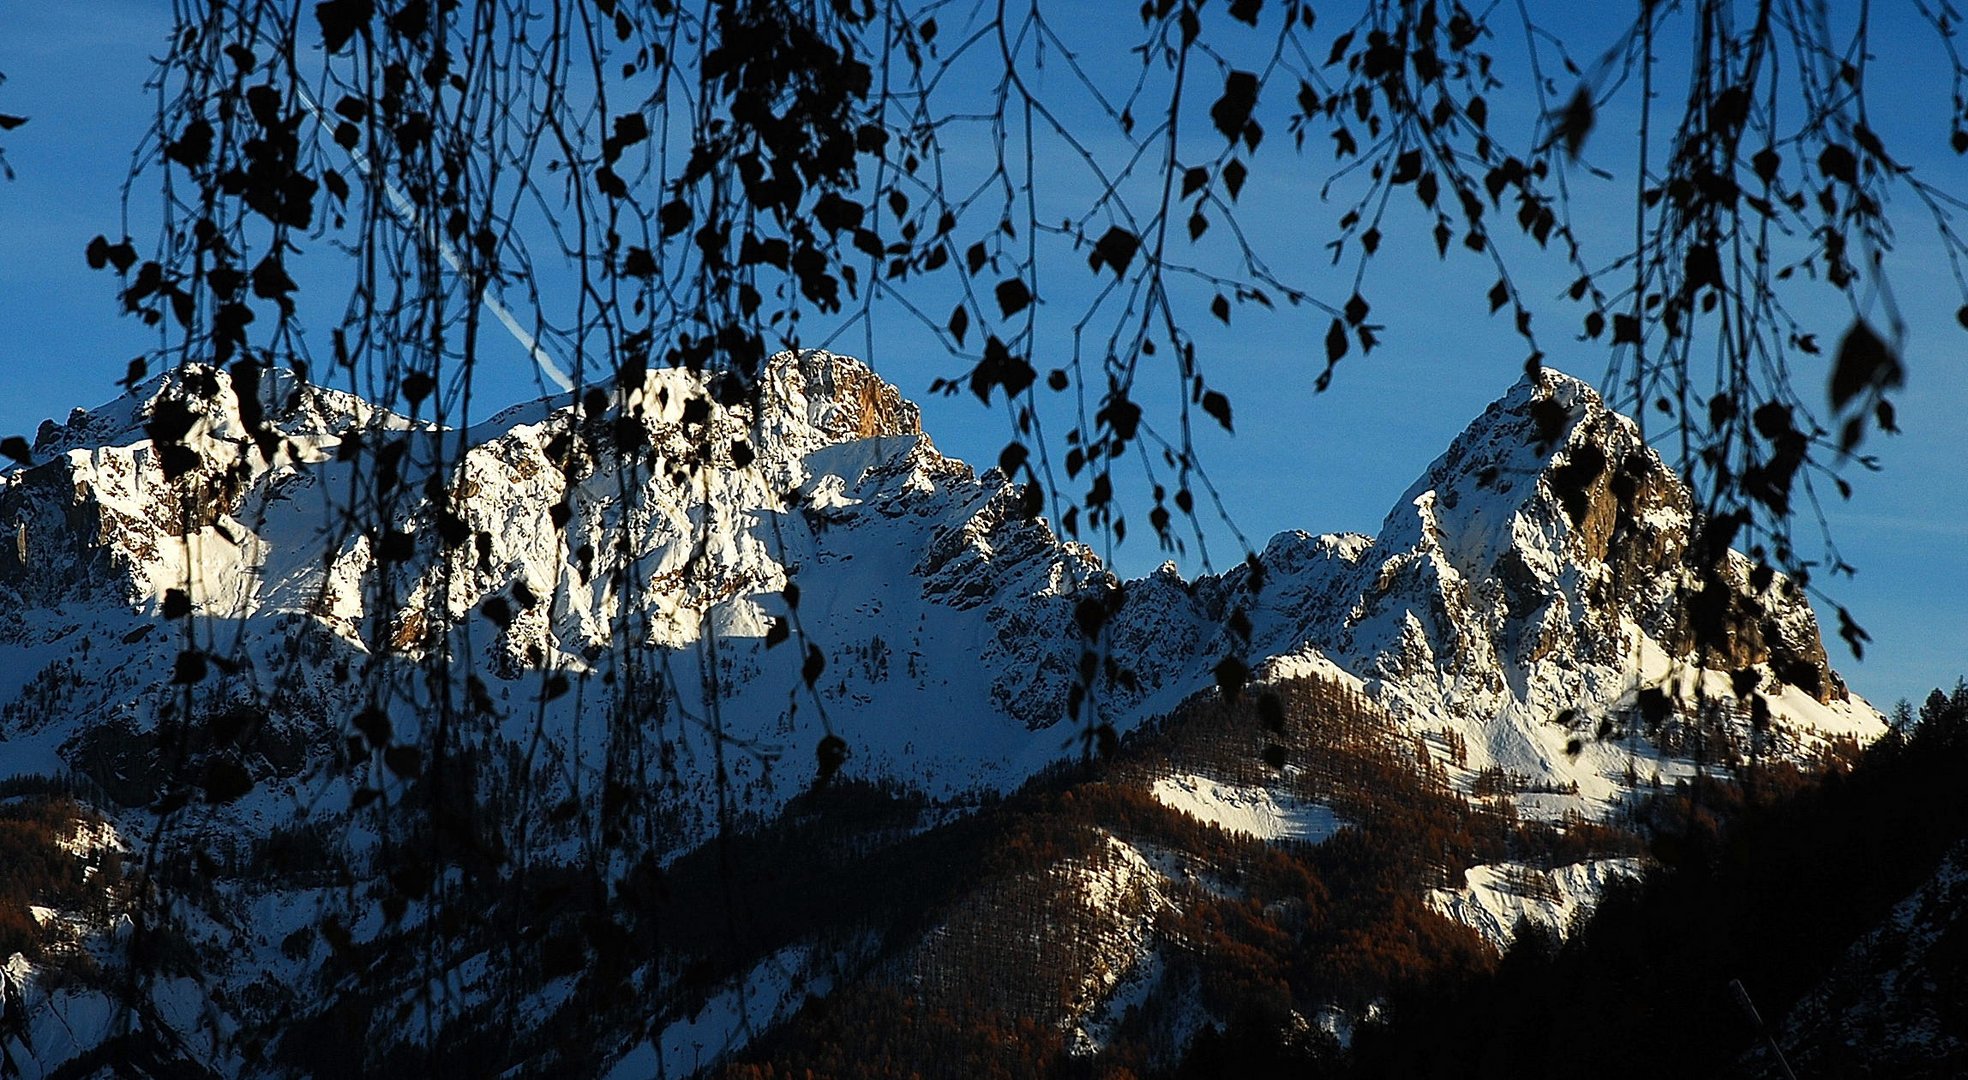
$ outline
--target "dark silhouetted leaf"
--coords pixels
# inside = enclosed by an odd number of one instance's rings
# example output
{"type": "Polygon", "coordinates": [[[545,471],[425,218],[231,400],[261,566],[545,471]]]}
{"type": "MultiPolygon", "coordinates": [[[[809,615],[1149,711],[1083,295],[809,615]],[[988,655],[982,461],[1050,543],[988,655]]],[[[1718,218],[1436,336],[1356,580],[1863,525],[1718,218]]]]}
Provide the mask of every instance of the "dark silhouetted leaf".
{"type": "Polygon", "coordinates": [[[1330,325],[1325,340],[1326,357],[1329,364],[1335,363],[1346,355],[1349,346],[1344,323],[1341,319],[1333,319],[1330,325]]]}
{"type": "Polygon", "coordinates": [[[1762,437],[1773,442],[1780,439],[1796,430],[1790,408],[1778,402],[1767,402],[1755,410],[1751,417],[1755,428],[1762,437]]]}
{"type": "Polygon", "coordinates": [[[412,370],[404,376],[400,388],[402,396],[414,409],[435,390],[435,382],[427,372],[412,370]]]}
{"type": "Polygon", "coordinates": [[[1240,160],[1234,158],[1224,165],[1221,175],[1226,189],[1233,201],[1238,199],[1248,175],[1247,169],[1240,160]]]}
{"type": "Polygon", "coordinates": [[[1667,691],[1656,687],[1639,690],[1639,698],[1635,698],[1635,703],[1639,708],[1639,715],[1651,727],[1666,720],[1670,702],[1667,698],[1667,691]]]}
{"type": "Polygon", "coordinates": [[[1711,428],[1718,431],[1738,414],[1736,399],[1725,393],[1718,393],[1711,398],[1708,408],[1711,428]]]}
{"type": "Polygon", "coordinates": [[[214,132],[210,122],[201,117],[190,121],[181,131],[177,139],[168,144],[164,151],[165,157],[190,169],[204,165],[209,158],[213,147],[214,132]]]}
{"type": "Polygon", "coordinates": [[[1014,397],[1026,391],[1037,378],[1037,371],[1022,357],[1011,354],[1002,341],[994,335],[987,339],[983,358],[972,372],[969,384],[972,391],[981,401],[988,403],[993,387],[1002,387],[1007,397],[1014,397]]]}
{"type": "Polygon", "coordinates": [[[1820,156],[1818,163],[1820,171],[1826,176],[1843,182],[1849,185],[1856,185],[1858,181],[1856,157],[1850,149],[1840,144],[1827,144],[1820,156]]]}
{"type": "Polygon", "coordinates": [[[1579,157],[1586,139],[1595,124],[1595,109],[1590,90],[1583,84],[1577,88],[1559,117],[1550,142],[1563,142],[1568,156],[1574,160],[1579,157]]]}
{"type": "Polygon", "coordinates": [[[1389,182],[1393,184],[1404,184],[1416,181],[1421,176],[1421,151],[1417,149],[1410,149],[1400,153],[1397,157],[1393,171],[1389,177],[1389,182]]]}
{"type": "Polygon", "coordinates": [[[1719,255],[1714,245],[1698,244],[1689,247],[1684,258],[1684,288],[1690,291],[1703,287],[1720,288],[1724,285],[1719,255]]]}
{"type": "Polygon", "coordinates": [[[564,673],[556,671],[548,675],[542,684],[540,698],[541,702],[549,702],[564,696],[571,688],[570,682],[564,673]]]}
{"type": "Polygon", "coordinates": [[[1829,387],[1830,400],[1834,411],[1842,411],[1854,398],[1869,391],[1876,393],[1901,386],[1904,381],[1904,371],[1899,359],[1883,339],[1862,319],[1856,319],[1841,341],[1834,364],[1829,387]]]}
{"type": "Polygon", "coordinates": [[[1731,682],[1732,690],[1738,698],[1745,698],[1755,691],[1761,682],[1761,675],[1753,668],[1742,668],[1731,673],[1731,682]]]}
{"type": "Polygon", "coordinates": [[[625,276],[647,279],[653,278],[659,270],[653,255],[649,248],[638,246],[630,246],[622,262],[621,271],[625,276]]]}
{"type": "Polygon", "coordinates": [[[1045,510],[1045,496],[1044,487],[1034,480],[1021,486],[1021,496],[1018,510],[1021,518],[1025,520],[1036,520],[1045,510]]]}
{"type": "Polygon", "coordinates": [[[409,780],[418,776],[422,770],[422,751],[414,746],[400,745],[391,747],[383,752],[382,758],[385,766],[391,773],[402,779],[409,780]]]}
{"type": "Polygon", "coordinates": [[[1259,89],[1259,79],[1253,72],[1234,70],[1227,75],[1223,95],[1211,106],[1211,117],[1218,131],[1233,143],[1241,137],[1256,105],[1259,89]]]}
{"type": "Polygon", "coordinates": [[[813,208],[813,216],[818,223],[832,233],[855,230],[860,227],[865,215],[865,209],[860,203],[846,199],[834,192],[828,192],[817,200],[813,208]]]}
{"type": "Polygon", "coordinates": [[[816,748],[816,762],[817,770],[814,785],[816,789],[826,786],[838,773],[849,757],[849,749],[844,739],[834,734],[828,734],[819,741],[816,748]]]}
{"type": "Polygon", "coordinates": [[[207,659],[203,653],[196,650],[185,650],[180,652],[175,662],[172,683],[178,685],[191,685],[202,681],[207,673],[207,659]]]}
{"type": "Polygon", "coordinates": [[[1565,462],[1549,471],[1551,485],[1574,527],[1582,526],[1590,507],[1589,493],[1592,485],[1603,473],[1607,462],[1604,452],[1593,443],[1581,443],[1572,449],[1565,462]]]}
{"type": "Polygon", "coordinates": [[[207,764],[201,784],[207,803],[219,804],[233,801],[252,791],[253,780],[241,764],[229,758],[217,758],[207,764]]]}
{"type": "Polygon", "coordinates": [[[1865,643],[1871,640],[1870,635],[1858,624],[1853,619],[1848,610],[1841,606],[1838,610],[1841,637],[1845,640],[1857,660],[1863,660],[1865,643]]]}
{"type": "Polygon", "coordinates": [[[382,562],[405,562],[413,559],[415,552],[414,533],[391,529],[384,532],[376,547],[377,559],[382,562]]]}
{"type": "Polygon", "coordinates": [[[1564,406],[1550,396],[1542,396],[1533,400],[1529,411],[1534,424],[1533,441],[1547,445],[1553,444],[1562,437],[1570,420],[1570,414],[1564,406]]]}
{"type": "Polygon", "coordinates": [[[1032,298],[1030,291],[1022,279],[1012,278],[1000,282],[995,289],[995,295],[1005,318],[1011,318],[1029,306],[1032,298]]]}
{"type": "Polygon", "coordinates": [[[371,747],[380,748],[388,746],[393,740],[393,725],[387,713],[378,708],[370,708],[362,711],[352,718],[351,723],[371,747]]]}
{"type": "Polygon", "coordinates": [[[1276,693],[1267,691],[1259,695],[1256,704],[1258,716],[1261,724],[1266,730],[1275,733],[1283,733],[1285,726],[1285,717],[1281,701],[1276,693]]]}
{"type": "Polygon", "coordinates": [[[662,206],[658,212],[658,218],[662,237],[670,237],[682,232],[688,227],[694,216],[692,209],[688,203],[680,199],[673,199],[662,206]]]}
{"type": "Polygon", "coordinates": [[[1822,674],[1816,665],[1806,660],[1799,659],[1790,663],[1777,673],[1783,682],[1801,689],[1815,698],[1821,696],[1823,687],[1822,674]]]}
{"type": "Polygon", "coordinates": [[[1139,238],[1133,233],[1118,226],[1113,226],[1096,242],[1089,258],[1089,265],[1097,273],[1104,265],[1112,268],[1117,277],[1124,275],[1140,246],[1139,238]]]}
{"type": "Polygon", "coordinates": [[[1772,148],[1766,147],[1755,154],[1752,159],[1752,167],[1760,179],[1767,185],[1774,182],[1781,163],[1780,155],[1772,148]]]}
{"type": "Polygon", "coordinates": [[[1325,64],[1329,66],[1336,64],[1345,58],[1354,36],[1352,30],[1339,35],[1334,41],[1325,64]]]}
{"type": "Polygon", "coordinates": [[[1249,669],[1241,659],[1233,655],[1227,655],[1212,669],[1218,688],[1225,698],[1232,701],[1238,700],[1248,679],[1249,669]]]}
{"type": "Polygon", "coordinates": [[[109,245],[104,249],[104,255],[108,263],[120,274],[126,273],[137,263],[137,256],[134,247],[128,239],[117,244],[109,245]]]}
{"type": "Polygon", "coordinates": [[[324,48],[331,54],[341,51],[358,31],[365,31],[374,13],[373,0],[327,0],[315,6],[315,13],[321,29],[324,48]]]}
{"type": "Polygon", "coordinates": [[[1219,392],[1213,390],[1205,393],[1201,400],[1201,406],[1204,412],[1216,420],[1227,431],[1234,431],[1231,416],[1231,406],[1227,397],[1219,392]]]}

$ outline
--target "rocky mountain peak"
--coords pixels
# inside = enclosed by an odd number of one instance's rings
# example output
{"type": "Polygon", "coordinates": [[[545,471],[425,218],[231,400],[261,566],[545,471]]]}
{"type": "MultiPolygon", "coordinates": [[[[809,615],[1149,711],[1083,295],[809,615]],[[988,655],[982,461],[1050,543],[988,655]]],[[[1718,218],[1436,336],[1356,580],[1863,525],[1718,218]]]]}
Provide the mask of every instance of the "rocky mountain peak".
{"type": "MultiPolygon", "coordinates": [[[[1593,387],[1547,368],[1520,380],[1468,427],[1404,494],[1385,522],[1358,581],[1360,598],[1348,618],[1338,646],[1412,695],[1419,680],[1430,688],[1409,704],[1414,708],[1461,707],[1478,714],[1514,707],[1549,716],[1571,709],[1574,699],[1606,696],[1610,688],[1587,692],[1598,672],[1630,671],[1644,654],[1692,660],[1690,538],[1699,518],[1686,485],[1646,442],[1635,422],[1611,410],[1593,387]]],[[[1845,699],[1843,684],[1831,673],[1807,603],[1782,577],[1752,589],[1746,558],[1732,554],[1724,573],[1731,617],[1725,642],[1711,648],[1698,666],[1740,671],[1759,666],[1822,702],[1845,699]]]]}
{"type": "Polygon", "coordinates": [[[1547,368],[1536,376],[1523,378],[1467,427],[1399,500],[1383,526],[1379,544],[1387,550],[1433,550],[1464,576],[1493,573],[1501,559],[1528,545],[1551,557],[1599,563],[1621,558],[1615,535],[1685,532],[1689,504],[1686,492],[1630,420],[1611,411],[1589,384],[1547,368]]]}
{"type": "Polygon", "coordinates": [[[764,392],[760,420],[763,425],[774,418],[801,422],[829,441],[840,442],[863,438],[907,436],[921,434],[920,409],[861,361],[816,349],[797,352],[782,352],[768,360],[763,373],[764,392]]]}

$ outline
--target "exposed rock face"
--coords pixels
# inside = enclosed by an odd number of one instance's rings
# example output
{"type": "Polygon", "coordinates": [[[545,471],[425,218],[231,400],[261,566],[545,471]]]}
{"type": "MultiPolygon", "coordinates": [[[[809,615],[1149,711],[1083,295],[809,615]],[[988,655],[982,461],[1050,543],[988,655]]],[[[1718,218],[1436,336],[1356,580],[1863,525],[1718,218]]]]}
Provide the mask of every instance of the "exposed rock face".
{"type": "Polygon", "coordinates": [[[789,362],[774,363],[766,371],[771,405],[791,411],[821,439],[834,443],[879,436],[894,437],[921,435],[919,408],[859,362],[820,351],[807,351],[789,362]]]}

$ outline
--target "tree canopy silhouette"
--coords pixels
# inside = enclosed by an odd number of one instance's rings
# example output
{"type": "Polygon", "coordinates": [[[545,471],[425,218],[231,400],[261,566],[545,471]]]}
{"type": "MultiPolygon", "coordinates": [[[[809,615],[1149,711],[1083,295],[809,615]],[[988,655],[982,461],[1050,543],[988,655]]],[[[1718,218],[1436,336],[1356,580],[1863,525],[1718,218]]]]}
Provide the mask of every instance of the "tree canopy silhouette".
{"type": "MultiPolygon", "coordinates": [[[[360,671],[368,701],[340,730],[353,812],[396,805],[411,813],[379,833],[392,924],[412,900],[467,893],[461,883],[513,850],[462,807],[515,798],[514,831],[580,820],[597,873],[579,887],[537,879],[514,888],[498,924],[544,928],[549,914],[661,891],[652,842],[673,750],[652,733],[683,716],[711,734],[721,826],[737,819],[723,754],[764,752],[726,740],[712,627],[700,684],[680,685],[647,655],[647,626],[615,626],[596,813],[477,787],[468,723],[494,712],[473,656],[408,612],[401,573],[419,547],[441,547],[435,578],[491,556],[458,508],[486,364],[508,362],[510,335],[574,410],[547,452],[569,481],[611,453],[688,486],[755,460],[751,442],[653,448],[638,423],[608,423],[608,387],[665,367],[703,373],[684,421],[760,398],[769,355],[857,340],[871,362],[895,339],[938,341],[950,358],[928,393],[973,396],[1007,425],[996,467],[1021,486],[1017,510],[1098,546],[1140,533],[1209,563],[1207,517],[1221,518],[1263,580],[1197,448],[1204,425],[1234,430],[1238,410],[1197,327],[1276,318],[1310,344],[1317,387],[1371,375],[1349,362],[1402,337],[1385,297],[1415,285],[1376,274],[1397,249],[1444,263],[1437,289],[1472,288],[1518,338],[1530,373],[1560,337],[1601,348],[1612,402],[1643,421],[1699,496],[1692,572],[1681,589],[1699,655],[1735,631],[1739,585],[1847,568],[1829,539],[1805,544],[1824,482],[1844,494],[1870,431],[1893,431],[1907,335],[1886,260],[1910,213],[1933,232],[1967,301],[1958,195],[1926,176],[1872,119],[1873,13],[1804,0],[1646,0],[1587,54],[1524,4],[1150,0],[1089,32],[1083,6],[984,2],[672,0],[175,0],[152,127],[134,162],[123,220],[157,218],[156,236],[109,228],[79,247],[157,344],[127,367],[125,387],[169,369],[178,380],[144,420],[164,476],[222,487],[252,473],[248,461],[207,461],[195,401],[232,390],[260,463],[296,457],[261,403],[276,388],[332,385],[403,413],[429,437],[343,436],[334,455],[354,468],[330,544],[361,540],[373,554],[360,671]],[[1251,227],[1251,196],[1274,180],[1305,196],[1288,226],[1251,227]],[[1336,273],[1278,270],[1286,249],[1328,251],[1336,273]],[[1575,194],[1582,175],[1621,179],[1615,206],[1575,194]],[[1841,304],[1839,340],[1818,340],[1820,310],[1841,304]],[[1830,358],[1825,388],[1804,358],[1830,358]]],[[[201,766],[155,800],[166,821],[196,800],[225,805],[252,789],[245,753],[274,758],[264,711],[228,712],[158,751],[201,766]]],[[[171,673],[187,722],[229,702],[199,696],[243,663],[198,623],[187,582],[158,605],[181,647],[171,673]]],[[[1117,599],[1089,580],[1073,614],[1086,645],[1070,705],[1088,751],[1119,743],[1098,712],[1099,640],[1117,599]]],[[[762,646],[790,645],[815,710],[829,654],[805,637],[793,582],[762,646]]],[[[523,580],[467,607],[504,631],[543,602],[523,580]]],[[[1968,151],[1967,68],[1951,50],[1950,151],[1968,151]]],[[[1574,495],[1612,476],[1615,464],[1580,453],[1550,475],[1574,495]]],[[[830,727],[810,751],[822,789],[855,750],[830,727]]],[[[629,929],[600,917],[580,923],[597,957],[620,958],[629,929]]],[[[338,964],[369,960],[340,921],[319,927],[338,964]]],[[[1213,670],[1227,700],[1248,684],[1248,659],[1229,654],[1213,670]]],[[[1950,45],[1958,19],[1947,6],[1916,5],[1939,42],[1950,45]]],[[[540,948],[578,967],[581,944],[556,930],[540,948]]],[[[587,687],[547,671],[536,706],[587,687]]],[[[604,558],[621,597],[654,586],[604,558]]],[[[1867,634],[1840,608],[1841,633],[1856,653],[1867,634]]],[[[1658,689],[1636,706],[1656,722],[1670,707],[1658,689]]],[[[288,1046],[334,1045],[325,1021],[288,1046]]],[[[14,436],[0,452],[32,464],[29,441],[14,436]]],[[[575,511],[564,498],[549,511],[563,533],[575,511]]]]}

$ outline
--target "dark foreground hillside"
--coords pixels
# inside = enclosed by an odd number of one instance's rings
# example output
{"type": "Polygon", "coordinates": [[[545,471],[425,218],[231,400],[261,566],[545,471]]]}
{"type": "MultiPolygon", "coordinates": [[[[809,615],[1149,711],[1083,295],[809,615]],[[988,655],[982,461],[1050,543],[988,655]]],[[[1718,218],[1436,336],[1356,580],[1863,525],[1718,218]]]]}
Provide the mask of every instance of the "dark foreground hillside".
{"type": "Polygon", "coordinates": [[[1935,690],[1908,729],[1897,729],[1867,750],[1849,770],[1833,770],[1821,782],[1780,794],[1710,787],[1700,794],[1711,806],[1733,806],[1732,823],[1717,831],[1701,810],[1684,802],[1680,829],[1669,816],[1655,848],[1663,862],[1639,882],[1608,890],[1596,914],[1562,944],[1531,927],[1493,971],[1449,980],[1396,1001],[1392,1023],[1360,1031],[1350,1071],[1360,1077],[1782,1076],[1782,1071],[1730,986],[1739,980],[1799,1076],[1953,1077],[1968,1074],[1968,738],[1968,687],[1958,683],[1951,696],[1935,690]]]}

